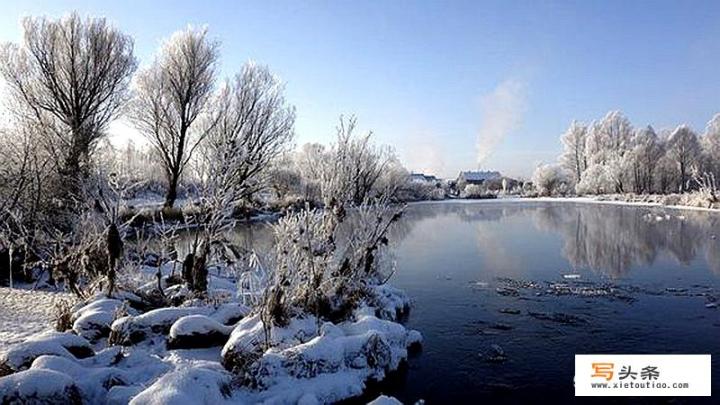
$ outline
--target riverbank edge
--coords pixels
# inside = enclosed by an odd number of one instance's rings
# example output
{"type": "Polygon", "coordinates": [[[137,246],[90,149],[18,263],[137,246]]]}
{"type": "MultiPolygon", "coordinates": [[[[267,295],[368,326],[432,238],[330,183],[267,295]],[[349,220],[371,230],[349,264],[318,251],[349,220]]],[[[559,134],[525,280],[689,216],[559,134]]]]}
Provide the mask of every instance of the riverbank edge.
{"type": "Polygon", "coordinates": [[[409,202],[408,205],[413,205],[452,202],[450,203],[480,203],[484,204],[503,203],[542,202],[560,202],[581,203],[645,207],[654,208],[664,208],[678,210],[696,211],[714,213],[720,213],[720,208],[708,208],[683,205],[668,205],[657,202],[638,201],[616,200],[603,200],[609,196],[585,197],[520,197],[515,196],[511,197],[500,197],[496,199],[452,199],[409,202]]]}

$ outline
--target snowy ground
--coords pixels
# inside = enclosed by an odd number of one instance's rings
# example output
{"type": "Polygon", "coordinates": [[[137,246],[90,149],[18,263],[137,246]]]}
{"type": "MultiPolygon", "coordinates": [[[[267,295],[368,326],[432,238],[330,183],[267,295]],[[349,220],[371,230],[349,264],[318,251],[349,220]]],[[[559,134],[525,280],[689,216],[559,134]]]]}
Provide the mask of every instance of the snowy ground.
{"type": "Polygon", "coordinates": [[[73,299],[71,294],[59,292],[33,291],[22,289],[11,289],[4,287],[0,287],[0,350],[7,346],[21,341],[33,334],[50,329],[54,320],[54,305],[61,300],[73,299]]]}
{"type": "MultiPolygon", "coordinates": [[[[55,302],[72,297],[68,294],[39,291],[0,289],[3,306],[0,313],[0,403],[57,403],[158,404],[190,403],[207,404],[263,403],[284,404],[306,403],[311,404],[331,403],[361,394],[368,380],[381,380],[407,358],[409,348],[420,344],[422,337],[419,332],[407,329],[395,320],[411,306],[408,297],[401,291],[386,285],[374,286],[371,301],[364,301],[347,320],[339,323],[319,322],[310,314],[293,315],[288,326],[272,328],[266,336],[261,319],[230,294],[220,294],[229,288],[216,277],[211,277],[212,301],[188,299],[179,307],[165,307],[145,312],[125,306],[124,301],[138,299],[133,293],[118,291],[113,299],[99,293],[73,309],[72,329],[62,333],[52,331],[55,302]],[[267,352],[261,347],[266,338],[273,342],[267,352]],[[124,305],[128,315],[117,315],[124,305]]],[[[165,288],[166,294],[185,294],[183,285],[165,288]]],[[[380,398],[380,403],[395,403],[388,398],[380,398]]]]}

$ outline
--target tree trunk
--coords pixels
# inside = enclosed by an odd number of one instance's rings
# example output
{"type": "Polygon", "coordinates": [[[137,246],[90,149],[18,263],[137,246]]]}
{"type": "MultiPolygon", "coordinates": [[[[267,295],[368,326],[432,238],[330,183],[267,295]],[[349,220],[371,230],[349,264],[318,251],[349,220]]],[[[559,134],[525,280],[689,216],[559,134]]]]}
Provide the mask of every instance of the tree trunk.
{"type": "Polygon", "coordinates": [[[194,254],[188,253],[183,263],[182,273],[182,277],[188,285],[189,290],[194,290],[194,280],[193,276],[194,258],[194,254]]]}
{"type": "Polygon", "coordinates": [[[206,293],[207,291],[208,281],[207,258],[209,251],[208,243],[204,242],[200,249],[198,255],[194,261],[192,271],[193,283],[194,291],[201,293],[206,293]]]}
{"type": "Polygon", "coordinates": [[[681,162],[680,165],[680,178],[679,193],[681,194],[685,192],[685,183],[686,173],[685,166],[683,162],[681,162]]]}
{"type": "Polygon", "coordinates": [[[177,190],[179,175],[175,173],[171,173],[168,185],[168,189],[164,205],[165,208],[173,208],[177,197],[177,190]]]}

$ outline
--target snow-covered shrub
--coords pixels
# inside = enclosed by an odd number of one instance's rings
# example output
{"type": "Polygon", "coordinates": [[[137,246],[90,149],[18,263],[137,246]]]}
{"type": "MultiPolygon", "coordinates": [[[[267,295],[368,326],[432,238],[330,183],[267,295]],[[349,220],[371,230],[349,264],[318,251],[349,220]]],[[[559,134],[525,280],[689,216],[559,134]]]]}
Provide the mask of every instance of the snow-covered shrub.
{"type": "Polygon", "coordinates": [[[91,341],[94,341],[102,337],[107,337],[111,329],[111,325],[116,318],[116,312],[125,306],[124,302],[116,299],[101,298],[91,302],[73,313],[71,318],[72,324],[72,330],[79,335],[91,341]]]}
{"type": "Polygon", "coordinates": [[[208,307],[171,307],[156,309],[135,317],[130,315],[117,319],[112,323],[108,343],[127,346],[136,344],[144,340],[154,334],[157,335],[167,334],[174,323],[179,319],[185,316],[192,315],[206,315],[211,313],[212,309],[208,307]]]}
{"type": "Polygon", "coordinates": [[[469,198],[469,199],[481,197],[486,194],[486,190],[480,185],[476,184],[467,184],[464,188],[461,194],[461,198],[469,198]]]}
{"type": "Polygon", "coordinates": [[[465,186],[460,194],[460,198],[494,198],[497,196],[493,192],[488,190],[484,185],[476,184],[469,184],[465,186]]]}
{"type": "Polygon", "coordinates": [[[532,177],[532,181],[540,195],[548,196],[558,194],[562,189],[562,185],[567,182],[567,177],[562,167],[556,164],[545,164],[537,167],[534,172],[532,177]]]}
{"type": "Polygon", "coordinates": [[[79,405],[84,402],[78,388],[72,378],[60,372],[40,369],[29,369],[0,379],[0,403],[7,404],[75,404],[79,405]]]}
{"type": "Polygon", "coordinates": [[[353,231],[342,232],[339,227],[345,219],[344,208],[339,205],[335,211],[307,209],[282,219],[275,227],[276,254],[273,278],[266,292],[262,315],[266,322],[283,326],[294,313],[310,313],[328,319],[344,319],[367,293],[366,285],[383,284],[389,275],[381,259],[388,241],[387,234],[390,227],[400,216],[401,210],[390,206],[386,201],[372,204],[365,204],[355,209],[345,225],[353,231]],[[341,236],[346,237],[340,250],[337,245],[341,236]]]}
{"type": "Polygon", "coordinates": [[[141,392],[130,401],[130,405],[192,404],[218,404],[223,403],[232,395],[231,386],[232,375],[221,368],[199,367],[183,368],[164,375],[149,387],[141,392]]]}
{"type": "Polygon", "coordinates": [[[714,174],[705,172],[701,174],[695,167],[692,171],[692,180],[695,185],[696,189],[688,193],[682,195],[682,205],[706,208],[712,208],[718,201],[718,189],[714,174]]]}
{"type": "Polygon", "coordinates": [[[224,325],[216,320],[204,315],[189,315],[179,319],[171,326],[168,337],[167,343],[168,349],[183,349],[209,347],[222,345],[226,342],[234,327],[224,325]]]}
{"type": "Polygon", "coordinates": [[[59,332],[64,332],[68,330],[72,329],[72,303],[68,300],[62,300],[55,303],[54,307],[55,317],[55,330],[59,332]]]}
{"type": "Polygon", "coordinates": [[[589,194],[602,194],[612,192],[614,189],[614,184],[604,165],[591,165],[583,174],[580,182],[576,186],[576,193],[580,195],[589,194]]]}
{"type": "Polygon", "coordinates": [[[42,355],[53,355],[70,358],[85,358],[93,355],[94,351],[87,340],[81,337],[71,333],[51,332],[46,332],[31,337],[22,342],[12,346],[0,353],[0,363],[15,371],[22,370],[28,368],[35,359],[42,355]]]}

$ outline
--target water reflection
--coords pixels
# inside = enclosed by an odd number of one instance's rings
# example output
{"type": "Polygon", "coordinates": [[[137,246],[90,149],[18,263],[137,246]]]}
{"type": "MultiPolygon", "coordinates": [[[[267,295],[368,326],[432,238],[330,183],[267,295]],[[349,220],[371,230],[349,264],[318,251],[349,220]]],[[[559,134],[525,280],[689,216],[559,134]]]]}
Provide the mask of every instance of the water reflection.
{"type": "MultiPolygon", "coordinates": [[[[476,203],[458,202],[444,202],[411,204],[400,221],[390,231],[391,245],[396,249],[408,238],[418,238],[415,232],[425,233],[420,237],[433,242],[423,247],[439,251],[452,250],[452,238],[473,242],[486,270],[499,276],[509,269],[526,270],[548,259],[524,255],[522,251],[535,247],[543,254],[554,250],[548,244],[557,239],[560,244],[559,252],[568,267],[565,271],[590,270],[599,276],[615,279],[628,277],[637,267],[651,267],[659,260],[670,259],[669,263],[688,266],[700,258],[715,275],[720,275],[720,241],[714,236],[720,222],[720,215],[699,211],[686,211],[657,208],[576,203],[522,202],[489,201],[476,203]]],[[[263,254],[271,255],[273,240],[270,224],[257,223],[250,227],[239,227],[233,241],[249,250],[253,249],[263,254]]],[[[351,223],[346,230],[351,233],[353,228],[351,223]]]]}
{"type": "MultiPolygon", "coordinates": [[[[394,239],[401,240],[410,234],[410,229],[422,222],[443,217],[442,222],[451,226],[452,218],[474,227],[476,242],[486,265],[497,267],[519,268],[518,255],[509,248],[503,228],[507,226],[527,227],[527,233],[513,236],[517,238],[536,238],[526,243],[548,243],[542,238],[546,234],[560,238],[562,244],[561,255],[573,269],[588,269],[602,276],[613,278],[627,277],[632,270],[640,266],[652,266],[659,258],[668,257],[678,264],[687,266],[697,259],[704,259],[709,269],[715,274],[720,275],[720,247],[713,233],[720,221],[720,216],[705,212],[595,204],[569,203],[517,202],[458,203],[447,202],[411,205],[408,210],[401,227],[393,233],[394,239]],[[523,224],[522,218],[532,218],[523,224]]],[[[437,232],[447,232],[439,228],[437,232]]]]}

